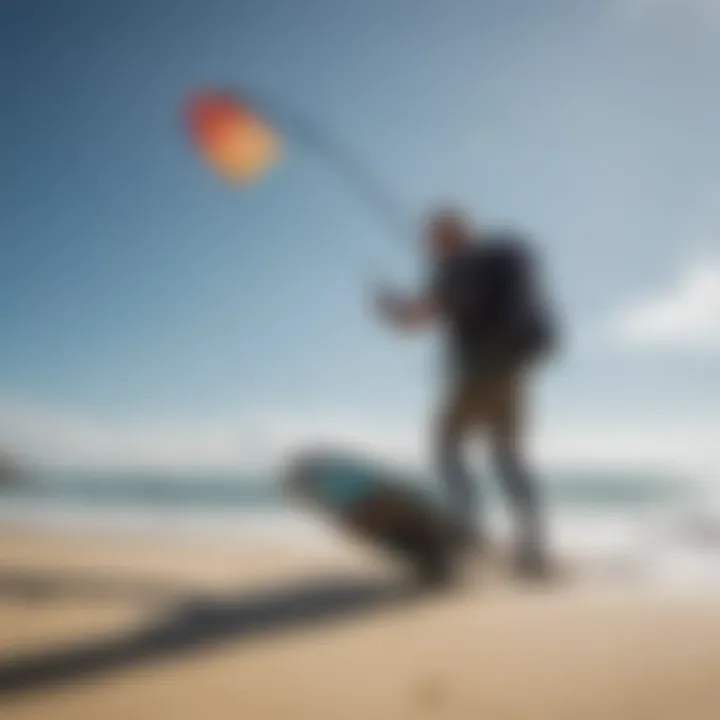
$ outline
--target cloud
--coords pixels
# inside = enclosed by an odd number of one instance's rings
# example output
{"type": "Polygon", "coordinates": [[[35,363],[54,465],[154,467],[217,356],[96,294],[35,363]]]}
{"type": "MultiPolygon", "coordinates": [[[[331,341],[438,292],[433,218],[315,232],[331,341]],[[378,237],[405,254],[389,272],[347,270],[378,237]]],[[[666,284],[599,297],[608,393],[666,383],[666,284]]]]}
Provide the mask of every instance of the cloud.
{"type": "Polygon", "coordinates": [[[717,442],[720,432],[720,418],[644,418],[632,419],[620,417],[598,420],[582,418],[551,426],[551,430],[539,433],[535,438],[534,455],[545,467],[572,467],[581,469],[639,469],[651,471],[688,473],[713,479],[720,479],[720,447],[717,442]]]}
{"type": "Polygon", "coordinates": [[[693,351],[720,351],[720,259],[692,262],[682,271],[677,281],[670,287],[633,302],[617,314],[611,324],[611,331],[616,340],[627,346],[645,348],[660,348],[693,351]]]}
{"type": "MultiPolygon", "coordinates": [[[[0,445],[27,462],[42,466],[118,470],[136,469],[196,473],[201,470],[231,470],[257,472],[277,469],[293,452],[309,445],[331,443],[377,458],[415,467],[429,467],[432,458],[426,418],[420,417],[392,425],[380,419],[352,418],[336,412],[307,412],[300,416],[289,413],[257,413],[252,417],[207,421],[181,421],[177,418],[121,424],[84,417],[76,413],[32,407],[18,403],[0,402],[0,445]]],[[[720,435],[720,419],[691,423],[671,419],[665,423],[606,418],[598,421],[575,419],[563,422],[545,422],[531,439],[531,454],[544,467],[605,468],[655,468],[704,471],[720,469],[720,450],[715,439],[720,435]]]]}
{"type": "Polygon", "coordinates": [[[257,470],[272,468],[283,462],[288,455],[309,444],[335,444],[360,451],[395,457],[407,461],[412,460],[420,443],[411,433],[376,422],[362,422],[331,413],[321,416],[311,411],[298,418],[288,414],[264,412],[242,417],[204,420],[175,418],[159,418],[120,423],[59,409],[48,409],[16,402],[0,401],[0,448],[30,464],[43,466],[121,469],[159,469],[190,472],[199,468],[257,470]]]}

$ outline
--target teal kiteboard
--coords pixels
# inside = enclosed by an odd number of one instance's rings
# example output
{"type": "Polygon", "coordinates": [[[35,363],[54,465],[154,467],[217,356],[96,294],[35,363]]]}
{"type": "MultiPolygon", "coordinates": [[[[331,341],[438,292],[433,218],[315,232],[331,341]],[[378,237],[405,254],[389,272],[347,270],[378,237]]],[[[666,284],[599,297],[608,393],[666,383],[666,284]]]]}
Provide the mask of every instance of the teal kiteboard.
{"type": "Polygon", "coordinates": [[[333,451],[311,451],[299,455],[289,464],[284,477],[284,486],[289,495],[329,517],[343,529],[374,544],[411,565],[422,580],[429,583],[442,583],[451,577],[458,548],[457,534],[439,500],[423,489],[418,481],[374,462],[349,454],[333,451]]]}

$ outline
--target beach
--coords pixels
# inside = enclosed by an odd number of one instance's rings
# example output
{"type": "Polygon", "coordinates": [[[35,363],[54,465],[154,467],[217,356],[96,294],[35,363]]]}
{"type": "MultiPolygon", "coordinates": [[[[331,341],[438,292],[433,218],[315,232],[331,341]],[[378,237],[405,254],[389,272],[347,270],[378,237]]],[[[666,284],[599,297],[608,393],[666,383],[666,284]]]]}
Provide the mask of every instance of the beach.
{"type": "Polygon", "coordinates": [[[0,716],[4,720],[27,719],[223,718],[263,719],[473,718],[710,720],[720,716],[720,605],[715,594],[571,579],[547,588],[520,588],[500,570],[472,574],[463,586],[435,596],[413,594],[398,568],[349,543],[325,553],[308,546],[230,547],[156,539],[18,530],[3,533],[0,547],[0,716]]]}

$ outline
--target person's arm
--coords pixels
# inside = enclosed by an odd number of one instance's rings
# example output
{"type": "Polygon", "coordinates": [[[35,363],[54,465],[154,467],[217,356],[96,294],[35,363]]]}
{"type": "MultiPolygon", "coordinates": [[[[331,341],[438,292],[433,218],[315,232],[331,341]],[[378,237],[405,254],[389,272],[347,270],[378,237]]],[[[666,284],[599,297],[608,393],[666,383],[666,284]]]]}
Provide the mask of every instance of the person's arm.
{"type": "Polygon", "coordinates": [[[396,327],[408,331],[425,329],[435,323],[438,315],[438,309],[435,300],[428,296],[422,296],[415,298],[405,298],[386,291],[382,291],[377,294],[376,305],[381,315],[396,327]]]}

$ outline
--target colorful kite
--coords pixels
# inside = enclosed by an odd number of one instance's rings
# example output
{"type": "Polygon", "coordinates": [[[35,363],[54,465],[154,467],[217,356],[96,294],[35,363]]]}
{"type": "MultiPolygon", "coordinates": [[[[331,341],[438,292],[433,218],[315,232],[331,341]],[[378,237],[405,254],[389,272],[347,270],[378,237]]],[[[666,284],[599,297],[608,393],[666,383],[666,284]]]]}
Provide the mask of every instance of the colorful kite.
{"type": "Polygon", "coordinates": [[[263,175],[278,157],[281,143],[278,133],[315,151],[343,178],[351,190],[367,203],[386,223],[394,234],[406,235],[412,231],[408,218],[370,168],[351,153],[324,128],[301,115],[282,102],[265,94],[236,89],[231,91],[206,90],[192,95],[185,108],[185,120],[195,147],[210,168],[228,183],[248,186],[263,175]]]}
{"type": "Polygon", "coordinates": [[[249,184],[259,178],[273,163],[279,152],[279,139],[271,127],[233,96],[219,92],[209,91],[193,96],[187,106],[187,122],[191,136],[198,150],[211,169],[227,182],[241,184],[249,184]]]}

